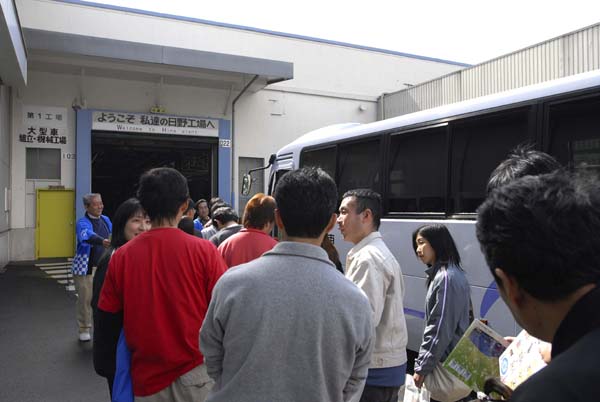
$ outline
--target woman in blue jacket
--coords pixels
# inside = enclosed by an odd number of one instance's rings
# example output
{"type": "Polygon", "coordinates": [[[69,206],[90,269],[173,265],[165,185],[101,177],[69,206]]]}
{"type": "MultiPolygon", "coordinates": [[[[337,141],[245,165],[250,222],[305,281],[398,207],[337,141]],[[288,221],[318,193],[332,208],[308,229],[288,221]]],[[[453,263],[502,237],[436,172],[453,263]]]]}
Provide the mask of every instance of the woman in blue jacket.
{"type": "Polygon", "coordinates": [[[424,384],[431,393],[432,400],[444,402],[453,402],[469,396],[471,390],[445,370],[441,364],[454,348],[470,324],[470,288],[464,272],[460,265],[460,256],[447,227],[441,224],[432,224],[420,227],[412,233],[413,247],[417,256],[427,267],[425,271],[427,275],[427,291],[425,307],[425,328],[418,356],[415,362],[414,382],[419,388],[424,384]]]}

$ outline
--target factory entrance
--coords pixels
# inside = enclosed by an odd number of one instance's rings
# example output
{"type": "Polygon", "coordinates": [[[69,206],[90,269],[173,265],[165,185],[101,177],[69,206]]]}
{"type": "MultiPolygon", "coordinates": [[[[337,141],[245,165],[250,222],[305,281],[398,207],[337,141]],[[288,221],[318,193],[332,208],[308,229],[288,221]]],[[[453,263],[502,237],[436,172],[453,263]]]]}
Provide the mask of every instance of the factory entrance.
{"type": "Polygon", "coordinates": [[[187,178],[191,198],[195,201],[201,198],[209,199],[213,194],[217,194],[217,170],[218,138],[181,136],[172,135],[168,136],[132,133],[92,131],[92,191],[102,195],[105,214],[112,218],[117,207],[128,198],[135,196],[140,175],[150,169],[158,167],[169,167],[177,169],[187,178]]]}

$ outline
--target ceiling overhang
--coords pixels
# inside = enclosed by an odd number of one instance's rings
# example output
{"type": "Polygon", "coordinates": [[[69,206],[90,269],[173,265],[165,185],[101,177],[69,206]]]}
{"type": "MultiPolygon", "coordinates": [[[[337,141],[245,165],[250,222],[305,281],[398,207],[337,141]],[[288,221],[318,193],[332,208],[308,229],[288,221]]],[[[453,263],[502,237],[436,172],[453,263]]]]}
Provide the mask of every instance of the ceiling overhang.
{"type": "Polygon", "coordinates": [[[22,34],[19,18],[14,1],[2,1],[0,4],[0,74],[1,82],[11,86],[19,87],[25,85],[27,81],[27,54],[22,34]]]}
{"type": "Polygon", "coordinates": [[[256,76],[258,76],[248,91],[257,91],[272,83],[293,79],[293,64],[289,62],[212,52],[125,41],[25,28],[23,32],[29,55],[29,69],[36,71],[42,71],[66,74],[93,76],[163,83],[169,85],[180,85],[235,90],[240,90],[256,76]]]}

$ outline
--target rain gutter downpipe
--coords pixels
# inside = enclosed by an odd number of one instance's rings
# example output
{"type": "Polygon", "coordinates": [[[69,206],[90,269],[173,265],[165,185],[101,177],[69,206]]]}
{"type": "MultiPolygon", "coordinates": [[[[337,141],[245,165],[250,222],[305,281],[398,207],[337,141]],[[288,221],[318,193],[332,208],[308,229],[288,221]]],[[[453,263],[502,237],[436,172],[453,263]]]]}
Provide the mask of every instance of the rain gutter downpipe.
{"type": "Polygon", "coordinates": [[[385,120],[386,116],[385,115],[385,98],[387,95],[387,93],[382,93],[378,99],[378,120],[385,120]]]}
{"type": "Polygon", "coordinates": [[[254,82],[258,79],[259,75],[254,75],[254,76],[235,98],[232,103],[232,108],[231,131],[231,187],[230,191],[231,203],[234,207],[234,194],[235,172],[234,168],[235,164],[235,151],[234,153],[235,145],[235,107],[236,103],[240,98],[254,82]]]}

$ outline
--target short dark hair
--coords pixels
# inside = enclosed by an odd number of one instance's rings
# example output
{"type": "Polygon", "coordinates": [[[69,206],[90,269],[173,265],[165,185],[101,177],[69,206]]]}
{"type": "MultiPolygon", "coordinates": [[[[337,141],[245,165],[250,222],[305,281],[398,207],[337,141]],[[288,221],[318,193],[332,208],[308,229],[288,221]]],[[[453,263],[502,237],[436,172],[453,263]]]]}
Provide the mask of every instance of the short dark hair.
{"type": "Polygon", "coordinates": [[[213,224],[217,227],[216,223],[217,219],[221,224],[225,224],[232,221],[239,222],[239,217],[237,213],[236,213],[234,209],[228,206],[222,206],[224,207],[217,208],[214,212],[212,216],[213,224]]]}
{"type": "Polygon", "coordinates": [[[551,156],[543,152],[532,149],[532,145],[521,145],[511,151],[506,159],[497,166],[491,174],[488,182],[486,192],[490,193],[493,189],[506,184],[518,178],[528,175],[536,175],[550,173],[561,168],[560,163],[551,156]]]}
{"type": "Polygon", "coordinates": [[[178,228],[188,234],[193,235],[195,234],[194,229],[194,223],[192,219],[186,216],[182,217],[182,218],[178,224],[178,228]]]}
{"type": "Polygon", "coordinates": [[[275,189],[274,195],[279,213],[287,234],[292,237],[309,238],[318,238],[327,226],[336,210],[337,204],[337,188],[335,182],[326,172],[319,168],[308,167],[288,172],[279,179],[275,189]]]}
{"type": "Polygon", "coordinates": [[[206,199],[198,199],[200,200],[196,201],[195,205],[196,209],[199,209],[199,205],[202,203],[207,203],[207,207],[208,205],[208,203],[206,199]]]}
{"type": "Polygon", "coordinates": [[[414,231],[412,235],[413,249],[416,252],[418,246],[416,238],[420,235],[427,240],[435,252],[436,262],[449,263],[460,266],[461,261],[459,253],[455,243],[449,231],[445,225],[441,224],[429,224],[421,226],[414,231]]]}
{"type": "Polygon", "coordinates": [[[212,217],[215,211],[220,208],[229,206],[230,205],[222,201],[218,201],[211,205],[210,209],[210,213],[211,217],[212,217]]]}
{"type": "Polygon", "coordinates": [[[248,201],[245,207],[242,220],[243,226],[246,228],[262,229],[268,224],[274,222],[274,211],[276,207],[275,199],[272,197],[261,193],[257,193],[248,201]]]}
{"type": "Polygon", "coordinates": [[[186,214],[191,210],[195,210],[195,205],[192,199],[188,199],[188,204],[187,208],[184,213],[186,214]]]}
{"type": "Polygon", "coordinates": [[[367,209],[371,210],[373,217],[373,222],[375,230],[379,230],[382,212],[382,199],[380,194],[370,189],[355,189],[344,192],[342,199],[349,197],[354,197],[356,201],[356,213],[361,213],[367,209]]]}
{"type": "Polygon", "coordinates": [[[490,268],[500,288],[502,284],[493,269],[498,268],[514,278],[521,287],[535,298],[547,301],[561,300],[586,284],[597,283],[600,279],[600,188],[597,177],[575,175],[560,170],[553,173],[535,176],[526,176],[493,190],[484,203],[478,208],[477,237],[490,268]]]}
{"type": "Polygon", "coordinates": [[[145,216],[146,214],[139,200],[135,198],[130,198],[119,205],[113,216],[112,224],[111,245],[114,249],[120,247],[126,243],[125,230],[126,225],[129,219],[140,213],[145,216]]]}
{"type": "Polygon", "coordinates": [[[140,178],[137,196],[149,216],[151,220],[172,219],[176,217],[182,204],[188,200],[189,196],[188,184],[186,178],[179,172],[172,168],[162,167],[152,169],[143,174],[140,178]]]}
{"type": "Polygon", "coordinates": [[[211,210],[214,205],[218,203],[221,204],[225,203],[224,200],[217,196],[218,197],[212,197],[209,202],[208,205],[211,210]]]}

